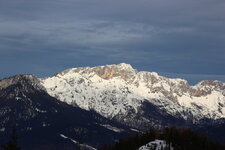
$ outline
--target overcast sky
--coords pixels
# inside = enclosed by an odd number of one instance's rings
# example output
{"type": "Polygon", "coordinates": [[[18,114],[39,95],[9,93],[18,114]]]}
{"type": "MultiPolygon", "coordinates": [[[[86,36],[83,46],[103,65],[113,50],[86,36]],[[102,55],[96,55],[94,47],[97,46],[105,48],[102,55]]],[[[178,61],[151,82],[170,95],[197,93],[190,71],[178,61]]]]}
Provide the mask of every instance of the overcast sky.
{"type": "Polygon", "coordinates": [[[115,64],[123,62],[128,63],[138,70],[158,72],[163,75],[185,78],[194,83],[204,79],[215,79],[225,81],[225,0],[115,0],[0,0],[0,78],[18,74],[34,74],[40,77],[50,76],[62,70],[74,67],[102,65],[109,64],[115,64]]]}

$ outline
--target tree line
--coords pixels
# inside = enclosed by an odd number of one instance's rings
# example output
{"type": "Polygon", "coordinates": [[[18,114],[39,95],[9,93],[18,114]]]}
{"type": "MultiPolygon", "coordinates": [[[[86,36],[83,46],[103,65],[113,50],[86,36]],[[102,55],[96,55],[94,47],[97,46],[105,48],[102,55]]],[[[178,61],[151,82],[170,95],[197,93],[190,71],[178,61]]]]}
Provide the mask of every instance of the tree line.
{"type": "MultiPolygon", "coordinates": [[[[225,150],[225,146],[221,144],[211,141],[208,137],[200,135],[196,133],[189,129],[182,128],[170,127],[171,128],[167,128],[159,130],[155,129],[151,129],[148,131],[142,134],[138,134],[116,141],[114,144],[110,145],[106,145],[100,148],[99,150],[136,150],[140,147],[156,139],[165,140],[168,144],[168,145],[172,143],[172,147],[176,150],[225,150]]],[[[169,146],[165,148],[167,149],[165,150],[170,149],[170,146],[169,146]]]]}

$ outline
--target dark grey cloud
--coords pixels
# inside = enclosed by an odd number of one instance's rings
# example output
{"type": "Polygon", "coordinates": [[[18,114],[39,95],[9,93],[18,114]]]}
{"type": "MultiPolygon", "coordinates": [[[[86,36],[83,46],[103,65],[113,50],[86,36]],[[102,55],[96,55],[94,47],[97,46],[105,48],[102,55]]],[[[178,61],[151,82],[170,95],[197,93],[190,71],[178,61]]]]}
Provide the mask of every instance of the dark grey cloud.
{"type": "Polygon", "coordinates": [[[200,0],[196,1],[172,0],[168,1],[164,0],[115,0],[111,1],[103,0],[42,0],[38,1],[32,0],[0,0],[0,65],[1,69],[0,76],[6,76],[19,73],[33,73],[39,76],[47,76],[67,68],[90,65],[89,66],[126,62],[131,64],[139,70],[184,74],[198,74],[213,75],[214,77],[225,76],[225,15],[225,0],[200,0]]]}

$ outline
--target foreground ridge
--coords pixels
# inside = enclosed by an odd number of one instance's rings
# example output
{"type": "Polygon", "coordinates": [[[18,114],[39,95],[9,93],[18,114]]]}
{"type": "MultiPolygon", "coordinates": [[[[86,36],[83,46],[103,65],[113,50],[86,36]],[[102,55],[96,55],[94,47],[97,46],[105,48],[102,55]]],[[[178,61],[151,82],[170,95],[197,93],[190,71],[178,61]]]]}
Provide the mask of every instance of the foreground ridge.
{"type": "Polygon", "coordinates": [[[40,83],[40,79],[32,75],[19,75],[0,80],[0,145],[8,143],[12,128],[15,128],[19,138],[18,144],[22,149],[27,150],[48,149],[61,150],[66,148],[71,149],[77,149],[81,147],[88,150],[92,150],[100,144],[107,143],[133,132],[128,128],[118,123],[113,122],[109,119],[105,118],[93,111],[87,111],[77,107],[74,107],[58,100],[47,93],[45,89],[40,83]],[[110,137],[109,139],[101,138],[103,136],[110,137]],[[111,129],[117,129],[116,132],[111,129]]]}

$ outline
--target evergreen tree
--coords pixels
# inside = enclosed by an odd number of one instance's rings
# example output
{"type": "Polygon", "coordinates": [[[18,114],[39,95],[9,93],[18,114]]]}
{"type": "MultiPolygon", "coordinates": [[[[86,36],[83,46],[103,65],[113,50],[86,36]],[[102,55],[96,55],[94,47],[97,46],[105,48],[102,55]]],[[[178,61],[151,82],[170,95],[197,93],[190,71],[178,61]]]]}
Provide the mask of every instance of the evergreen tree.
{"type": "MultiPolygon", "coordinates": [[[[151,129],[151,130],[142,134],[140,134],[122,139],[117,142],[113,145],[107,145],[99,149],[102,150],[137,150],[137,148],[146,144],[151,141],[153,141],[157,139],[165,140],[167,144],[166,145],[165,147],[161,146],[161,149],[166,150],[171,150],[173,146],[174,150],[225,150],[225,149],[224,145],[219,144],[209,140],[207,137],[199,135],[189,129],[181,128],[169,127],[171,128],[166,128],[162,130],[151,129]]],[[[152,144],[149,148],[150,150],[154,150],[156,149],[156,145],[152,144]]]]}
{"type": "Polygon", "coordinates": [[[11,138],[8,143],[7,143],[3,145],[2,146],[3,150],[20,150],[20,148],[19,148],[17,143],[18,139],[17,135],[16,134],[16,128],[14,127],[13,126],[11,138]]]}

